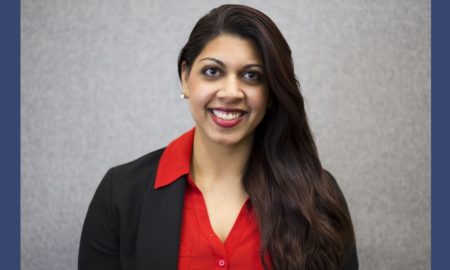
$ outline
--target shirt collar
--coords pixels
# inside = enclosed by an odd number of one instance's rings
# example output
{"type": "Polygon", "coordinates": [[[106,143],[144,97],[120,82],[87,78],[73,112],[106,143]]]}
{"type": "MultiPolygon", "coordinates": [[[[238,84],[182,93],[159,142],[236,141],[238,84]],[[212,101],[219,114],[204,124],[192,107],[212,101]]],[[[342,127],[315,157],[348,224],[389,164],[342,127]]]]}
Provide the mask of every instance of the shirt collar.
{"type": "Polygon", "coordinates": [[[157,189],[170,184],[176,180],[183,175],[189,174],[194,134],[195,134],[195,128],[194,128],[174,140],[167,146],[162,155],[158,166],[154,188],[157,189]]]}

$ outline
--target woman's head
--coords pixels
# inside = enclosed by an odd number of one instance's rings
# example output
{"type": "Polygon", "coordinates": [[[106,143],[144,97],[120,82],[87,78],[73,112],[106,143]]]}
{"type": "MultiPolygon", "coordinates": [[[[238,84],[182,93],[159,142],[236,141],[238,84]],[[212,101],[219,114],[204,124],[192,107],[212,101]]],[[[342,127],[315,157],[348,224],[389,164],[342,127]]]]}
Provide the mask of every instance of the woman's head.
{"type": "Polygon", "coordinates": [[[304,110],[303,99],[300,93],[298,82],[295,77],[290,48],[278,28],[268,16],[253,8],[241,5],[223,5],[212,10],[198,21],[194,27],[185,46],[181,50],[178,61],[178,73],[182,80],[183,65],[189,74],[194,62],[209,42],[221,35],[227,35],[236,36],[250,41],[257,50],[261,58],[264,70],[264,77],[269,97],[269,108],[259,132],[273,132],[277,129],[283,129],[295,137],[300,131],[290,127],[307,126],[306,117],[304,110]]]}

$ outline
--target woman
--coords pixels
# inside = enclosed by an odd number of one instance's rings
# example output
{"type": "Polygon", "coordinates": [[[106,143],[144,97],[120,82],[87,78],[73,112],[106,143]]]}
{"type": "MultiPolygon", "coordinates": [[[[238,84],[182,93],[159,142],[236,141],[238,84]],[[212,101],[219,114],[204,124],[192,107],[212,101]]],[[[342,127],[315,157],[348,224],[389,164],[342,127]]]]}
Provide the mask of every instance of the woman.
{"type": "Polygon", "coordinates": [[[224,5],[212,10],[198,21],[179,56],[178,69],[182,87],[182,97],[187,99],[196,127],[175,140],[164,149],[156,151],[129,163],[110,169],[102,181],[89,207],[82,233],[79,257],[79,269],[315,269],[359,269],[351,219],[343,196],[333,177],[322,168],[307,121],[303,101],[294,72],[290,48],[274,23],[264,14],[254,9],[239,5],[224,5]]]}

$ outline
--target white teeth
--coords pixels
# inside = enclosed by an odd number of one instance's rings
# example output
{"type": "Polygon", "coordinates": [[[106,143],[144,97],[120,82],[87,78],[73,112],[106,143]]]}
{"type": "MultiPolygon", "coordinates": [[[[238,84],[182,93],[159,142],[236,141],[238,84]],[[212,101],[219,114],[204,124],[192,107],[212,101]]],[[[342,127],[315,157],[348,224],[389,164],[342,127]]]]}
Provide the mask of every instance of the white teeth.
{"type": "Polygon", "coordinates": [[[241,114],[240,112],[226,112],[219,110],[212,110],[213,114],[218,117],[224,120],[233,120],[238,118],[242,115],[241,114]]]}

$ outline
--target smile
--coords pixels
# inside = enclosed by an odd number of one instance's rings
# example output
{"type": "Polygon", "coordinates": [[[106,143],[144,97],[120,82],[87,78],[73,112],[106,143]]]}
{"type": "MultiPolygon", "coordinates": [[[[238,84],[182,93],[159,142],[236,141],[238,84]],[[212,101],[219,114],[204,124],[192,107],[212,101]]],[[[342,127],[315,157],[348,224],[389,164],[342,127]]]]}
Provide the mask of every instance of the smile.
{"type": "Polygon", "coordinates": [[[212,119],[214,123],[223,128],[231,128],[236,126],[240,123],[243,118],[242,116],[247,112],[240,110],[218,109],[212,109],[210,110],[209,110],[212,119]]]}
{"type": "Polygon", "coordinates": [[[220,110],[214,109],[213,108],[212,112],[214,115],[222,119],[223,120],[234,120],[240,117],[243,113],[241,112],[228,112],[220,110]]]}

